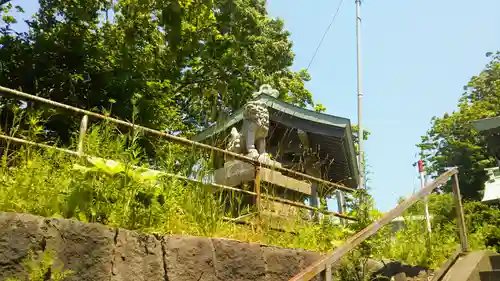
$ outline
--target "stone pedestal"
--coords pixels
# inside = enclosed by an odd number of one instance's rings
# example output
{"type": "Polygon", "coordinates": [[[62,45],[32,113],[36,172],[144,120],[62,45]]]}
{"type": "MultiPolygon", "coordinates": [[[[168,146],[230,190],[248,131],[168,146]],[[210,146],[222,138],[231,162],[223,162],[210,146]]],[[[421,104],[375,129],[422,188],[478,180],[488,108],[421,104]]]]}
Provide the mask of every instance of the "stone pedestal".
{"type": "Polygon", "coordinates": [[[255,169],[253,165],[248,163],[236,160],[232,160],[225,163],[223,168],[221,168],[215,171],[215,183],[228,186],[236,186],[244,183],[253,181],[255,177],[255,169]]]}
{"type": "MultiPolygon", "coordinates": [[[[311,195],[311,184],[307,182],[297,180],[293,178],[284,175],[279,172],[268,168],[260,167],[260,176],[262,193],[271,196],[294,201],[297,201],[297,198],[306,197],[311,195]]],[[[232,187],[241,186],[245,183],[253,184],[255,177],[255,167],[251,164],[236,160],[225,162],[224,167],[215,171],[215,183],[232,187]]],[[[297,208],[289,205],[278,202],[262,199],[262,203],[263,213],[272,213],[276,215],[285,216],[292,215],[297,213],[297,208]]],[[[242,200],[248,203],[255,201],[250,200],[248,195],[242,194],[242,200]]],[[[252,198],[255,196],[249,196],[252,198]]]]}
{"type": "MultiPolygon", "coordinates": [[[[215,171],[215,183],[228,186],[236,186],[245,183],[254,181],[255,177],[255,167],[251,164],[236,160],[225,163],[223,168],[221,168],[215,171]]],[[[307,195],[311,195],[311,184],[307,182],[297,180],[293,178],[283,175],[279,172],[268,168],[261,167],[261,182],[277,186],[307,195]]]]}

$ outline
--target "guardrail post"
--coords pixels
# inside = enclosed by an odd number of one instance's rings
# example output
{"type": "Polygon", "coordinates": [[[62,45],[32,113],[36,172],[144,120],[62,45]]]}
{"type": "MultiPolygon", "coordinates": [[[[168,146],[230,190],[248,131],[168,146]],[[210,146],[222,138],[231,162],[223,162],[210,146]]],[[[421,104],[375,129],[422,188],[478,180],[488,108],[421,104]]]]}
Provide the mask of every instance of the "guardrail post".
{"type": "Polygon", "coordinates": [[[258,226],[260,229],[261,225],[261,171],[260,166],[256,166],[255,168],[255,172],[254,187],[256,195],[256,203],[258,226]]]}
{"type": "Polygon", "coordinates": [[[463,210],[459,184],[458,176],[455,172],[452,179],[452,184],[454,196],[454,202],[455,200],[457,226],[459,231],[461,247],[463,252],[468,252],[469,248],[468,243],[467,233],[463,210]]]}
{"type": "Polygon", "coordinates": [[[84,139],[86,134],[88,122],[88,115],[84,115],[82,118],[80,126],[80,130],[79,139],[78,143],[77,152],[79,156],[83,156],[83,149],[84,139]]]}
{"type": "Polygon", "coordinates": [[[326,265],[325,274],[325,281],[333,281],[332,270],[332,266],[330,265],[326,265]]]}

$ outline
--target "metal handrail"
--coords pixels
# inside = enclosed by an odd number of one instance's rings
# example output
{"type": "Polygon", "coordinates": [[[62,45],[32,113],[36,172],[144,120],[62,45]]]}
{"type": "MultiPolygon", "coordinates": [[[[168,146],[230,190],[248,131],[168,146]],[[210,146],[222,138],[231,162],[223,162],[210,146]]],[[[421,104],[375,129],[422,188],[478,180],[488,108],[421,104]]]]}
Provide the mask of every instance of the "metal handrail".
{"type": "Polygon", "coordinates": [[[441,280],[441,278],[445,276],[445,275],[448,271],[462,254],[464,253],[461,245],[458,245],[454,251],[443,264],[440,265],[440,266],[435,272],[431,280],[432,281],[437,281],[441,280]]]}
{"type": "Polygon", "coordinates": [[[310,280],[324,271],[329,272],[326,276],[327,281],[331,280],[331,267],[335,264],[350,251],[367,239],[373,235],[383,227],[388,224],[394,219],[400,215],[419,200],[423,198],[439,186],[445,183],[452,177],[457,216],[457,225],[460,233],[461,249],[464,253],[468,251],[468,245],[462,205],[461,202],[460,191],[458,183],[458,169],[455,167],[443,173],[433,182],[429,184],[393,209],[378,220],[348,239],[348,240],[325,257],[306,268],[288,281],[305,281],[310,280]]]}
{"type": "Polygon", "coordinates": [[[248,157],[222,149],[201,143],[192,141],[187,139],[149,128],[138,125],[118,119],[114,118],[90,111],[79,108],[26,93],[12,89],[0,86],[0,92],[4,92],[13,95],[40,102],[69,110],[82,114],[100,119],[110,121],[134,129],[139,129],[152,134],[163,137],[175,142],[185,145],[189,145],[212,151],[218,152],[223,154],[252,164],[256,166],[260,166],[272,169],[281,172],[289,174],[306,179],[340,190],[352,193],[355,189],[321,179],[302,173],[293,170],[264,163],[248,157]]]}
{"type": "MultiPolygon", "coordinates": [[[[272,196],[265,194],[260,194],[261,198],[272,201],[277,202],[296,207],[309,210],[315,212],[321,213],[325,215],[329,215],[348,220],[352,221],[356,221],[356,218],[335,212],[328,211],[317,208],[300,203],[277,197],[272,196]]],[[[31,141],[21,139],[0,134],[0,139],[4,139],[22,144],[35,146],[47,149],[50,149],[69,154],[74,156],[83,157],[89,157],[89,156],[76,151],[65,149],[31,141]]],[[[186,177],[181,175],[164,172],[162,172],[164,176],[173,177],[183,180],[205,185],[217,188],[226,190],[239,192],[250,195],[255,196],[259,195],[257,193],[251,191],[223,185],[212,183],[208,183],[186,177]]],[[[138,166],[133,168],[139,168],[138,166]]]]}

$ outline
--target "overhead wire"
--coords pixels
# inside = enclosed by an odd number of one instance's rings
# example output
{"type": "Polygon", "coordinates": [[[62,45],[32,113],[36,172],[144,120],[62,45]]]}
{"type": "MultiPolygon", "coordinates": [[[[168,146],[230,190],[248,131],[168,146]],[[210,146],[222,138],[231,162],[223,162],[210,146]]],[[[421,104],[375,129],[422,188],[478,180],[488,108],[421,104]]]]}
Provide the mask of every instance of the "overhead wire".
{"type": "Polygon", "coordinates": [[[341,6],[343,2],[343,0],[340,0],[330,22],[325,31],[312,56],[310,60],[306,69],[307,70],[309,70],[323,42],[331,27],[335,21],[338,14],[341,6]]]}
{"type": "Polygon", "coordinates": [[[336,10],[331,20],[324,33],[311,58],[306,69],[308,71],[317,54],[324,40],[335,20],[337,16],[341,6],[343,2],[343,0],[340,0],[336,10]]]}

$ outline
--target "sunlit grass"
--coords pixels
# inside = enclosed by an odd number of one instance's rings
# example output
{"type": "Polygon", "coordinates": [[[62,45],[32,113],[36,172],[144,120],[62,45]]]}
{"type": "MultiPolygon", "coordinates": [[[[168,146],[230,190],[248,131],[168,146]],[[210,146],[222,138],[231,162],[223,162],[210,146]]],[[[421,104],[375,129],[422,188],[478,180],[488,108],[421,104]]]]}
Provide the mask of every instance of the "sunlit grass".
{"type": "MultiPolygon", "coordinates": [[[[84,150],[86,154],[101,158],[80,158],[50,149],[32,147],[8,145],[16,148],[5,151],[1,167],[0,186],[0,211],[29,213],[46,217],[58,217],[105,224],[111,226],[165,235],[174,234],[230,238],[285,247],[322,251],[330,250],[344,239],[344,233],[341,228],[325,220],[322,224],[315,224],[302,218],[304,214],[281,219],[262,215],[259,225],[252,206],[239,209],[237,216],[247,214],[245,220],[254,226],[236,224],[225,219],[229,214],[224,202],[231,196],[232,207],[239,202],[239,193],[221,193],[207,185],[160,174],[155,176],[145,175],[150,162],[140,144],[140,134],[131,136],[120,132],[110,124],[102,123],[90,127],[85,141],[84,150]],[[277,228],[285,230],[284,232],[273,230],[277,228]]],[[[188,166],[204,156],[179,146],[164,142],[156,145],[162,150],[161,159],[155,159],[155,169],[188,177],[188,166]]]]}
{"type": "MultiPolygon", "coordinates": [[[[205,153],[162,141],[155,142],[153,147],[157,150],[155,161],[149,158],[142,145],[144,139],[138,131],[133,135],[121,132],[111,124],[100,123],[90,127],[85,141],[84,151],[89,155],[102,158],[80,158],[53,150],[15,145],[11,143],[0,142],[5,149],[0,166],[0,211],[29,213],[46,217],[58,217],[102,224],[161,235],[189,235],[209,237],[221,237],[285,247],[327,252],[331,251],[361,228],[358,224],[343,227],[327,219],[315,223],[303,219],[307,211],[281,219],[264,215],[258,221],[253,207],[239,208],[236,216],[244,216],[249,225],[236,224],[227,220],[229,214],[225,203],[229,196],[233,210],[241,201],[238,193],[222,193],[208,185],[184,180],[171,175],[175,174],[189,177],[190,167],[204,158],[203,163],[210,163],[205,153]],[[149,167],[166,172],[170,175],[145,173],[149,167]],[[276,227],[286,231],[275,231],[276,227]]],[[[396,234],[395,240],[391,238],[390,226],[385,228],[365,243],[371,251],[360,251],[368,258],[390,258],[413,264],[434,267],[447,258],[457,240],[452,223],[435,229],[431,245],[433,249],[430,256],[426,254],[425,230],[422,225],[409,223],[408,228],[396,234]]],[[[27,133],[20,129],[10,134],[34,140],[42,134],[38,130],[34,133],[27,133]]],[[[27,130],[39,127],[38,122],[28,118],[30,125],[27,130]]],[[[210,174],[210,165],[205,165],[198,173],[210,174]]],[[[75,143],[68,147],[75,148],[75,143]]],[[[372,210],[373,214],[380,215],[372,210]]]]}

